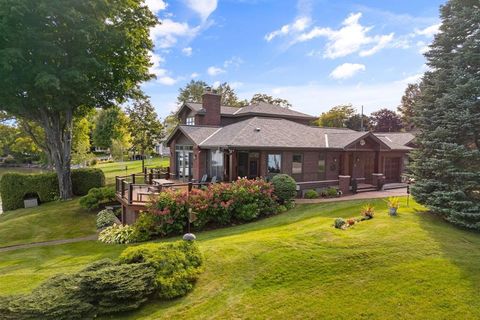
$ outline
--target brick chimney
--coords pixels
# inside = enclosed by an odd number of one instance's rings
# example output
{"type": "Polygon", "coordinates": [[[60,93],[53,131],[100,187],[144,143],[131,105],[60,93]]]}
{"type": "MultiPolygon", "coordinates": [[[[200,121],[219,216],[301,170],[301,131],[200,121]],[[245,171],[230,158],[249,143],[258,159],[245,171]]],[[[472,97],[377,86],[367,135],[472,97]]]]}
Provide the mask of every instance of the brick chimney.
{"type": "Polygon", "coordinates": [[[220,114],[221,110],[221,96],[215,92],[210,88],[207,88],[206,92],[202,96],[202,108],[206,111],[202,123],[204,125],[219,126],[221,123],[221,118],[220,114]]]}

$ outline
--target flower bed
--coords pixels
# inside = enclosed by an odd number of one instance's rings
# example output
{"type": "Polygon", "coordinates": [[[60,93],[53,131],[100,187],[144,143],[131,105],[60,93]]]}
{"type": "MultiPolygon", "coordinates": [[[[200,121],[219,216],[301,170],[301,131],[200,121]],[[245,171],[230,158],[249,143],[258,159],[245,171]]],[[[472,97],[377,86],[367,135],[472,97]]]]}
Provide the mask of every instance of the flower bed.
{"type": "Polygon", "coordinates": [[[234,182],[213,184],[201,189],[193,189],[189,194],[185,191],[168,189],[154,198],[148,207],[148,211],[143,214],[134,226],[137,230],[136,237],[142,240],[146,240],[154,236],[162,236],[179,234],[186,230],[188,218],[193,229],[200,230],[209,225],[228,225],[242,223],[277,213],[278,208],[272,184],[260,179],[256,180],[240,179],[234,182]]]}

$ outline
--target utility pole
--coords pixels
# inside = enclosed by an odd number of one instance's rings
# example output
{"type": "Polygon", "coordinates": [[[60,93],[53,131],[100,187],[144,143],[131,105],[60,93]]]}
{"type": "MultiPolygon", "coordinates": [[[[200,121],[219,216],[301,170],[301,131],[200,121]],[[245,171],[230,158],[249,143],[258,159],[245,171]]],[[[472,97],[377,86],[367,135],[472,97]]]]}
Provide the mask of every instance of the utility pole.
{"type": "Polygon", "coordinates": [[[363,104],[361,107],[361,132],[365,131],[364,130],[364,126],[363,119],[364,121],[363,110],[363,104]]]}

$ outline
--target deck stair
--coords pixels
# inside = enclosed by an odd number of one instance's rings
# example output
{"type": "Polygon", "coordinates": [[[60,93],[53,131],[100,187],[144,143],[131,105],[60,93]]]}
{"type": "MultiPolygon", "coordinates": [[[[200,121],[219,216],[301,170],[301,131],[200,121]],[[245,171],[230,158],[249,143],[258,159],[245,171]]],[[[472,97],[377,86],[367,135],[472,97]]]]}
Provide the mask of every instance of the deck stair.
{"type": "Polygon", "coordinates": [[[363,183],[358,183],[357,188],[357,193],[362,192],[377,191],[377,187],[371,184],[363,183]]]}

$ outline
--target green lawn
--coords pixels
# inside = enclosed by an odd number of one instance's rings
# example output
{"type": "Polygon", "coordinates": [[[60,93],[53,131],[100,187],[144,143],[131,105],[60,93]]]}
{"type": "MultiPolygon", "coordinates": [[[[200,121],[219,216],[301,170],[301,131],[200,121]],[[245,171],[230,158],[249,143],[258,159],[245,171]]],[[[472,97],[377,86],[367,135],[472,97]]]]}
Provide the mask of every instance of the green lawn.
{"type": "MultiPolygon", "coordinates": [[[[142,171],[142,160],[137,160],[135,161],[128,161],[120,162],[104,163],[98,164],[96,167],[101,169],[105,173],[107,185],[115,185],[115,176],[122,176],[127,174],[138,173],[142,171]]],[[[169,158],[158,158],[146,159],[145,162],[145,167],[157,167],[161,166],[165,167],[169,166],[169,158]]]]}
{"type": "Polygon", "coordinates": [[[35,242],[80,237],[95,234],[96,230],[95,221],[95,214],[80,208],[79,203],[79,198],[73,200],[64,202],[55,202],[46,203],[34,208],[20,209],[9,211],[0,215],[0,247],[35,242]]]}
{"type": "MultiPolygon", "coordinates": [[[[168,302],[152,301],[138,311],[114,319],[274,319],[480,319],[480,234],[458,229],[424,212],[420,206],[412,203],[410,209],[403,204],[398,217],[389,217],[383,200],[374,200],[378,215],[372,220],[363,222],[346,231],[333,229],[333,218],[357,216],[360,207],[366,201],[353,201],[300,206],[284,214],[245,225],[205,232],[196,234],[205,257],[205,269],[193,291],[185,297],[168,302]]],[[[0,254],[0,295],[27,291],[52,274],[77,270],[87,263],[107,256],[115,257],[125,246],[106,246],[93,241],[45,248],[24,249],[0,254]]]]}
{"type": "Polygon", "coordinates": [[[6,173],[15,173],[32,174],[45,172],[49,172],[48,171],[43,169],[37,168],[33,168],[13,167],[0,167],[0,179],[6,173]]]}

